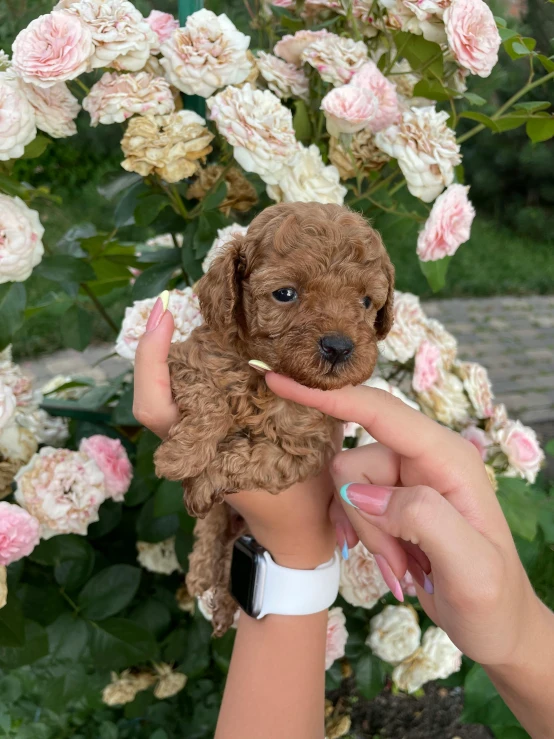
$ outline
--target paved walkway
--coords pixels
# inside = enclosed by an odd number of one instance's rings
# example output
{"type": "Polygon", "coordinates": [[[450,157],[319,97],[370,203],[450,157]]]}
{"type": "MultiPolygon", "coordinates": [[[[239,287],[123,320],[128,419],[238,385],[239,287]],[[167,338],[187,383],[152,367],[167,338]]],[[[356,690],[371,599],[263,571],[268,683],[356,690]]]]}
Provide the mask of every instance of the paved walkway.
{"type": "MultiPolygon", "coordinates": [[[[462,359],[477,361],[489,369],[497,401],[505,403],[511,415],[532,426],[554,428],[554,296],[542,297],[465,299],[427,302],[424,307],[428,315],[437,318],[459,339],[459,354],[462,359]]],[[[116,356],[109,357],[112,347],[107,345],[89,347],[83,354],[69,349],[23,364],[40,384],[56,374],[77,374],[91,376],[98,380],[113,376],[125,370],[130,364],[116,356]]]]}

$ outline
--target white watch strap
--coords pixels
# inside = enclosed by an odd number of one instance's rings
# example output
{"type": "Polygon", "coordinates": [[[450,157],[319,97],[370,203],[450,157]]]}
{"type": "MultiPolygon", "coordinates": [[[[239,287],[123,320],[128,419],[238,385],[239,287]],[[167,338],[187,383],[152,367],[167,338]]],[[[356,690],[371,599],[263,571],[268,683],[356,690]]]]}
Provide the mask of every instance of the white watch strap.
{"type": "Polygon", "coordinates": [[[336,550],[332,559],[313,570],[300,570],[285,568],[274,562],[269,552],[265,551],[263,556],[266,561],[266,568],[262,606],[258,619],[270,614],[283,615],[307,615],[319,612],[330,607],[337,597],[340,577],[340,562],[336,550]]]}

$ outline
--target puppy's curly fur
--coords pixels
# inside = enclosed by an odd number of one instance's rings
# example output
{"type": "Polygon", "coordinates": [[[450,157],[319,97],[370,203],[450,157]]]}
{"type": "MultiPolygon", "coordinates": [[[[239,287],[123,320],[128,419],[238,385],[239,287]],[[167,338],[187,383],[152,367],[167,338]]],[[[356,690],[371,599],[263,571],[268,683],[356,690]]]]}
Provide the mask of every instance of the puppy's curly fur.
{"type": "Polygon", "coordinates": [[[332,437],[336,422],[320,412],[277,398],[247,362],[250,358],[264,361],[276,371],[314,388],[327,389],[360,384],[371,376],[377,359],[377,340],[384,338],[392,325],[394,270],[377,232],[360,216],[341,206],[315,203],[296,203],[271,206],[256,217],[245,236],[236,236],[197,285],[204,322],[185,342],[172,345],[169,361],[174,398],[181,416],[155,454],[157,475],[183,482],[185,503],[190,513],[200,518],[195,529],[196,541],[187,582],[190,593],[198,595],[214,585],[214,633],[222,634],[230,624],[236,606],[226,591],[232,542],[242,531],[223,503],[225,496],[243,489],[258,489],[276,493],[318,474],[333,453],[332,437]],[[347,357],[325,352],[325,337],[338,337],[348,341],[347,357]],[[292,288],[293,300],[279,303],[282,288],[292,288]]]}

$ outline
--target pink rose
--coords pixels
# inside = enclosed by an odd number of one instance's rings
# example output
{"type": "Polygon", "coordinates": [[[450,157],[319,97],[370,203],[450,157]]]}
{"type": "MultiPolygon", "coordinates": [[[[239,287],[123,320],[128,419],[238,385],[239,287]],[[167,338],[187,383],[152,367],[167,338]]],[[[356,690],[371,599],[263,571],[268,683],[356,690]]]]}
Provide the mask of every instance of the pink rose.
{"type": "Polygon", "coordinates": [[[45,87],[49,87],[60,81],[72,80],[89,69],[89,63],[94,51],[91,31],[80,19],[63,11],[54,11],[49,14],[40,16],[34,20],[18,34],[12,46],[13,54],[12,62],[14,71],[26,82],[45,87]]]}
{"type": "Polygon", "coordinates": [[[451,5],[445,9],[444,16],[445,28],[449,47],[457,62],[472,73],[482,77],[488,77],[498,60],[498,50],[502,40],[497,29],[493,14],[487,4],[481,0],[452,0],[451,5]]]}
{"type": "Polygon", "coordinates": [[[452,184],[436,200],[423,229],[418,236],[417,253],[420,260],[425,262],[438,260],[454,254],[462,243],[466,242],[470,236],[471,225],[475,215],[475,211],[467,196],[469,188],[460,184],[452,184]]]}
{"type": "Polygon", "coordinates": [[[348,633],[345,626],[346,620],[342,608],[335,607],[329,610],[328,617],[325,662],[325,670],[329,669],[332,665],[334,661],[343,657],[345,653],[345,648],[348,637],[348,633]]]}
{"type": "Polygon", "coordinates": [[[63,138],[75,135],[77,131],[75,120],[81,108],[78,100],[72,95],[65,82],[59,82],[47,88],[43,86],[21,83],[24,92],[35,113],[36,127],[47,133],[54,138],[63,138]]]}
{"type": "Polygon", "coordinates": [[[491,445],[492,441],[485,431],[474,425],[472,425],[462,430],[461,435],[472,444],[476,447],[480,454],[482,459],[485,460],[487,456],[487,450],[491,445]]]}
{"type": "Polygon", "coordinates": [[[160,44],[169,39],[177,28],[179,28],[179,22],[172,14],[163,12],[156,10],[152,10],[149,15],[145,20],[158,37],[160,44]]]}
{"type": "Polygon", "coordinates": [[[107,496],[111,497],[116,501],[122,501],[129,487],[132,476],[132,466],[120,439],[113,439],[103,435],[95,435],[81,440],[79,450],[93,459],[103,474],[107,496]]]}
{"type": "Polygon", "coordinates": [[[325,113],[327,129],[330,135],[338,138],[341,133],[353,134],[369,126],[378,111],[378,102],[376,96],[350,84],[332,89],[332,90],[322,99],[321,108],[325,113]]]}
{"type": "Polygon", "coordinates": [[[412,381],[412,385],[415,391],[420,393],[428,390],[439,380],[442,362],[440,348],[431,341],[425,340],[420,345],[415,356],[415,367],[412,381]]]}
{"type": "Polygon", "coordinates": [[[298,31],[293,35],[286,35],[274,46],[273,53],[288,62],[300,67],[301,61],[301,55],[305,48],[318,39],[327,35],[328,31],[324,29],[318,31],[302,30],[298,31]]]}
{"type": "Polygon", "coordinates": [[[20,506],[1,501],[0,506],[0,566],[6,566],[30,554],[39,542],[39,521],[20,506]]]}
{"type": "Polygon", "coordinates": [[[377,110],[368,127],[374,133],[400,121],[400,110],[395,85],[384,76],[373,61],[367,61],[351,79],[350,85],[372,93],[377,99],[378,105],[377,110]]]}
{"type": "Polygon", "coordinates": [[[532,484],[535,480],[544,458],[544,454],[539,445],[536,434],[533,429],[522,425],[520,421],[508,421],[506,425],[496,433],[496,439],[505,454],[512,469],[508,471],[513,475],[519,475],[532,484]]]}

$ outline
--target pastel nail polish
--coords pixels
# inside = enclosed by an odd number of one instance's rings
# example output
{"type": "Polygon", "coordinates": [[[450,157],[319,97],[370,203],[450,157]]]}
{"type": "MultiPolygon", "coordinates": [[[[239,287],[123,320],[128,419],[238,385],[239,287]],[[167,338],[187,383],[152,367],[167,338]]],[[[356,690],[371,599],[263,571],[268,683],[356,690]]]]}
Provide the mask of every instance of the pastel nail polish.
{"type": "Polygon", "coordinates": [[[345,533],[342,524],[337,523],[335,527],[336,531],[336,536],[338,545],[340,549],[342,558],[346,561],[349,557],[349,550],[347,541],[345,533]]]}
{"type": "Polygon", "coordinates": [[[158,297],[151,312],[146,325],[145,331],[148,332],[152,331],[157,328],[159,324],[164,312],[162,297],[158,297]]]}
{"type": "Polygon", "coordinates": [[[249,360],[248,365],[258,372],[264,376],[268,371],[272,371],[270,367],[264,362],[260,360],[249,360]]]}
{"type": "Polygon", "coordinates": [[[399,582],[386,559],[381,555],[376,554],[374,557],[376,563],[382,575],[385,582],[396,599],[400,602],[404,602],[404,596],[399,582]]]}
{"type": "Polygon", "coordinates": [[[386,510],[393,491],[392,487],[355,483],[348,483],[340,488],[340,495],[343,500],[350,505],[366,513],[374,515],[383,515],[386,510]]]}
{"type": "Polygon", "coordinates": [[[432,582],[428,576],[424,572],[424,583],[423,587],[425,591],[429,594],[434,594],[434,586],[432,582]]]}

